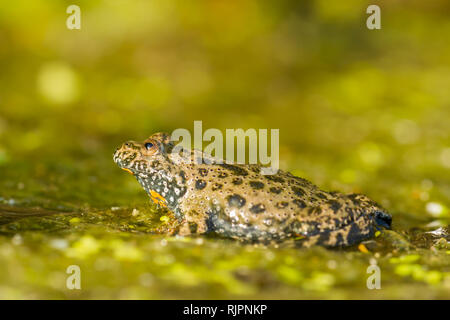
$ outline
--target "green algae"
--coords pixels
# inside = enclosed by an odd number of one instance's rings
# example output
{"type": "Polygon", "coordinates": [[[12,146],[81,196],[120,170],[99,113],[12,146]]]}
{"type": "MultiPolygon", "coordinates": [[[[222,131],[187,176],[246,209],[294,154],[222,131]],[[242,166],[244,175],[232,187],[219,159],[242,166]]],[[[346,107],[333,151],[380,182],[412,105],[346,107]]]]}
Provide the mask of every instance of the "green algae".
{"type": "MultiPolygon", "coordinates": [[[[2,267],[0,293],[3,298],[19,297],[24,298],[151,298],[271,298],[275,299],[324,298],[447,298],[450,282],[450,256],[447,250],[422,249],[413,246],[406,251],[381,247],[364,253],[355,248],[343,250],[330,250],[318,247],[303,249],[287,247],[243,244],[235,241],[205,236],[191,237],[168,237],[154,232],[158,219],[143,219],[132,215],[134,207],[113,210],[90,210],[77,214],[57,214],[27,217],[0,225],[0,261],[2,267]],[[69,265],[80,265],[82,290],[70,290],[65,287],[66,270],[69,265]],[[382,290],[370,290],[366,288],[367,268],[374,262],[380,267],[382,290]],[[117,212],[121,217],[114,219],[117,212]]],[[[139,209],[147,216],[161,216],[160,210],[149,206],[139,209]]]]}

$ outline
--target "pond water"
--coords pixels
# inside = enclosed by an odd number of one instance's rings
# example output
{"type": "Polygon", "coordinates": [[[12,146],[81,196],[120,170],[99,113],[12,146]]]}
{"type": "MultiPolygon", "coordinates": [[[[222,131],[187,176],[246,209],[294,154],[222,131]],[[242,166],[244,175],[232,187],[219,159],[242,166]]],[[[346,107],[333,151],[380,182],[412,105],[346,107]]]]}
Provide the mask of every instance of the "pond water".
{"type": "MultiPolygon", "coordinates": [[[[39,164],[31,168],[10,166],[6,178],[2,179],[3,189],[0,208],[0,294],[2,298],[157,298],[259,298],[282,299],[313,298],[448,298],[450,285],[450,256],[448,220],[447,211],[442,211],[437,219],[430,214],[424,219],[419,213],[426,212],[426,202],[397,195],[390,202],[403,204],[388,206],[393,216],[393,231],[385,231],[363,247],[330,250],[319,247],[304,249],[276,246],[251,245],[209,236],[187,237],[168,237],[161,233],[166,225],[169,213],[152,205],[133,177],[116,168],[112,160],[103,162],[87,160],[82,164],[39,164]],[[66,288],[67,268],[71,265],[79,265],[81,272],[81,290],[70,290],[66,288]],[[367,282],[372,273],[371,265],[379,266],[381,289],[368,289],[367,282]]],[[[374,190],[370,196],[383,200],[392,198],[374,190]]],[[[436,202],[428,210],[445,210],[436,202]]],[[[421,187],[430,188],[430,182],[421,182],[421,187]]]]}
{"type": "Polygon", "coordinates": [[[103,1],[81,2],[81,30],[66,29],[66,2],[38,0],[0,4],[0,298],[30,299],[39,298],[59,299],[112,298],[116,299],[243,298],[297,299],[302,298],[346,299],[397,298],[450,299],[450,248],[449,243],[450,195],[450,55],[448,1],[402,3],[382,1],[382,30],[368,30],[365,25],[365,4],[357,0],[331,5],[330,1],[277,1],[267,5],[257,1],[200,1],[186,5],[184,1],[133,1],[125,6],[103,1]],[[128,139],[141,141],[155,132],[185,128],[192,130],[194,120],[203,120],[203,129],[252,128],[280,129],[280,168],[309,180],[325,190],[363,193],[381,204],[393,217],[392,231],[384,231],[363,246],[337,250],[315,247],[306,249],[245,244],[212,236],[166,237],[163,232],[170,222],[170,214],[154,206],[134,178],[118,168],[111,157],[116,147],[128,139]],[[81,290],[67,289],[68,266],[80,266],[81,290]],[[379,275],[380,289],[368,289],[378,285],[372,276],[379,275]]]}

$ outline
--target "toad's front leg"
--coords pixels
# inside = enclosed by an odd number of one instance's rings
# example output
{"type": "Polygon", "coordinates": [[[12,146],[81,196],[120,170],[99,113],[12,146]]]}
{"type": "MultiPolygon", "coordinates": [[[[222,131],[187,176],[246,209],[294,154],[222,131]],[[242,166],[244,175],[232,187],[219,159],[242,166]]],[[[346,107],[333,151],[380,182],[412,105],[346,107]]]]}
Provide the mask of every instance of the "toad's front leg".
{"type": "Polygon", "coordinates": [[[209,215],[204,213],[199,213],[191,209],[189,212],[183,215],[177,228],[173,234],[184,236],[195,234],[203,234],[213,230],[208,229],[208,219],[209,215]]]}

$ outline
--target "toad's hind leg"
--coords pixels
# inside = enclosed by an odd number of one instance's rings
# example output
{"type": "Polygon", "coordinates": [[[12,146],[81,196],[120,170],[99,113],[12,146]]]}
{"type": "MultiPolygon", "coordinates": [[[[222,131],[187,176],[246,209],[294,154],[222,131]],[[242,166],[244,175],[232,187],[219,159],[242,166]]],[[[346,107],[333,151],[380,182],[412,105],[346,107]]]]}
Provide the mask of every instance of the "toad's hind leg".
{"type": "Polygon", "coordinates": [[[244,226],[231,223],[228,218],[223,214],[221,210],[215,210],[213,209],[208,212],[208,217],[206,221],[207,227],[207,232],[212,232],[224,237],[231,238],[242,241],[249,242],[265,242],[269,243],[275,240],[276,241],[280,240],[278,235],[263,231],[254,226],[244,226]]]}
{"type": "Polygon", "coordinates": [[[319,245],[330,248],[348,247],[349,246],[355,245],[374,236],[376,229],[373,219],[369,216],[360,216],[359,218],[344,227],[334,230],[327,231],[296,241],[296,245],[299,247],[309,247],[315,245],[319,245]]]}

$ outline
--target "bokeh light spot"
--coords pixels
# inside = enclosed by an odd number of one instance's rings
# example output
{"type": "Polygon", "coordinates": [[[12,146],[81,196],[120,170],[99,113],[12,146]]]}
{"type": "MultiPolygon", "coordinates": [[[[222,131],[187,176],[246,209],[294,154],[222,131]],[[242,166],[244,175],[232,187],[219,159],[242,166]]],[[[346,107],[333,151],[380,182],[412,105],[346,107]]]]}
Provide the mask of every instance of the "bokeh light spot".
{"type": "Polygon", "coordinates": [[[374,143],[366,143],[361,146],[358,151],[359,157],[363,164],[370,168],[376,168],[383,164],[384,160],[384,159],[382,151],[378,145],[374,143]]]}
{"type": "Polygon", "coordinates": [[[77,75],[73,69],[67,64],[59,62],[52,62],[43,65],[38,74],[37,83],[38,90],[40,94],[52,103],[60,105],[68,104],[73,102],[79,97],[79,83],[77,75]]]}
{"type": "Polygon", "coordinates": [[[446,148],[441,151],[440,159],[443,166],[447,168],[450,168],[450,148],[446,148]]]}
{"type": "Polygon", "coordinates": [[[420,133],[419,129],[417,125],[414,121],[408,120],[399,120],[394,126],[393,134],[397,142],[401,144],[410,144],[416,142],[420,135],[420,133]]]}

